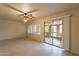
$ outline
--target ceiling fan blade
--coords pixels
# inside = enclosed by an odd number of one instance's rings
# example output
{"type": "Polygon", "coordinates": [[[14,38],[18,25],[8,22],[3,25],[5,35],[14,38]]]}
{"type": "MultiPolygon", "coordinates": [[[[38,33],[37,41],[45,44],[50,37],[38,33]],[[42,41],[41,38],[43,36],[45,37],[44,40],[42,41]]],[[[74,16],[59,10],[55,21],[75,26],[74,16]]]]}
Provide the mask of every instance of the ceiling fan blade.
{"type": "Polygon", "coordinates": [[[14,7],[7,4],[1,4],[7,7],[17,11],[23,13],[24,13],[24,12],[14,7]]]}
{"type": "Polygon", "coordinates": [[[24,16],[24,14],[19,14],[21,15],[17,15],[20,16],[24,16]]]}
{"type": "Polygon", "coordinates": [[[37,11],[37,9],[33,9],[35,10],[32,10],[28,12],[27,13],[27,14],[30,13],[37,11]]]}

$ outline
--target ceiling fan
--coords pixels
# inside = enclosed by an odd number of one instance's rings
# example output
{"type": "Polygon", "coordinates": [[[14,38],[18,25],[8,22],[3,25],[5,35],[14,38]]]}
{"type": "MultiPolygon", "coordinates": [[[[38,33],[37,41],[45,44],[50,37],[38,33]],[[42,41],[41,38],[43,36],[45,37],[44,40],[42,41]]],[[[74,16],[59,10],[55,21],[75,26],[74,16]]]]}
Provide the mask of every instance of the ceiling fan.
{"type": "Polygon", "coordinates": [[[31,13],[38,11],[37,9],[34,9],[27,12],[24,12],[8,4],[2,4],[5,6],[12,9],[21,13],[23,13],[17,16],[23,16],[24,18],[24,22],[27,22],[27,19],[34,19],[35,18],[31,13]]]}

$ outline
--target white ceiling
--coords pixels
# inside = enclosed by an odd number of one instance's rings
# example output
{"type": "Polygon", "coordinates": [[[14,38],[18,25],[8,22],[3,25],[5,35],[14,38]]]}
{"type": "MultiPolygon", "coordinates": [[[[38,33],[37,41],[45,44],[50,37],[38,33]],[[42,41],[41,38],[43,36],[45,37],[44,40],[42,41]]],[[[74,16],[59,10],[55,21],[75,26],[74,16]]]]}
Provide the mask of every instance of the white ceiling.
{"type": "MultiPolygon", "coordinates": [[[[38,9],[38,11],[37,11],[33,13],[32,12],[33,16],[35,16],[37,18],[46,16],[56,13],[66,10],[76,8],[74,7],[79,7],[79,4],[73,4],[69,3],[71,4],[63,3],[28,3],[24,4],[26,3],[22,4],[24,3],[20,4],[22,3],[19,3],[15,4],[8,4],[10,5],[16,8],[17,8],[22,11],[26,12],[33,9],[38,9]]],[[[4,19],[13,20],[22,20],[23,22],[23,17],[18,17],[19,13],[20,15],[21,13],[17,11],[7,7],[1,4],[0,5],[0,19],[4,19]]]]}

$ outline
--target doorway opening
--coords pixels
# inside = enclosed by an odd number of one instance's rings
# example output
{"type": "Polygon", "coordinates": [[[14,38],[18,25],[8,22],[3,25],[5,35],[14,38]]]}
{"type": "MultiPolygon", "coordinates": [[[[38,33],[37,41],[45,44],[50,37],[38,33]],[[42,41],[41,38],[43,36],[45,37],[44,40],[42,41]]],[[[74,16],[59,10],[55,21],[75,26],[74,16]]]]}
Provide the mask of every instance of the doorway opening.
{"type": "Polygon", "coordinates": [[[45,31],[44,29],[44,42],[49,44],[52,45],[63,48],[63,34],[62,36],[63,32],[62,30],[63,28],[63,23],[62,19],[59,19],[57,20],[45,22],[44,27],[45,31]]]}

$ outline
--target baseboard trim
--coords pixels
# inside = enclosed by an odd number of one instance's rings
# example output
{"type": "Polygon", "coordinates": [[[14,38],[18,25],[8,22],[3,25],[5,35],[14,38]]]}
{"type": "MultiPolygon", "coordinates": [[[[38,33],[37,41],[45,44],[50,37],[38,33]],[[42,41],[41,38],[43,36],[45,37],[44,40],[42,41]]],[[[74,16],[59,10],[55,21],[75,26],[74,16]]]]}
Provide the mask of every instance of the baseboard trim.
{"type": "Polygon", "coordinates": [[[67,50],[65,50],[65,51],[70,53],[75,56],[79,56],[79,54],[77,54],[67,50]]]}
{"type": "Polygon", "coordinates": [[[18,37],[7,39],[2,39],[5,40],[10,40],[15,39],[19,39],[28,38],[25,36],[21,36],[23,37],[18,37]]]}
{"type": "Polygon", "coordinates": [[[79,56],[79,54],[75,53],[70,51],[70,53],[76,56],[79,56]]]}
{"type": "Polygon", "coordinates": [[[27,37],[29,39],[34,40],[38,42],[42,42],[42,41],[35,39],[27,37]]]}

